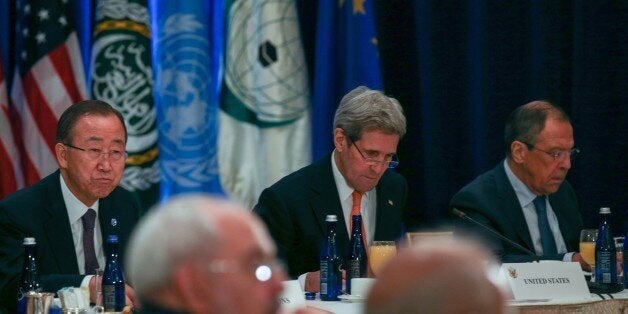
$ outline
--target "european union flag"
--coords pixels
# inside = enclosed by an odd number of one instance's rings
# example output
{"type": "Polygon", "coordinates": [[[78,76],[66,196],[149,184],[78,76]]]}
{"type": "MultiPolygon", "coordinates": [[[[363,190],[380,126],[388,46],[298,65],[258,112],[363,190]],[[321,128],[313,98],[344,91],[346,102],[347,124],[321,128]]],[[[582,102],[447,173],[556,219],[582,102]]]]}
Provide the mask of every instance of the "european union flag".
{"type": "Polygon", "coordinates": [[[373,1],[361,0],[323,0],[319,1],[316,40],[313,105],[313,134],[318,140],[313,140],[313,159],[318,160],[333,150],[332,131],[333,116],[342,96],[357,86],[364,85],[372,89],[382,90],[383,86],[378,51],[378,42],[376,34],[373,1]]]}

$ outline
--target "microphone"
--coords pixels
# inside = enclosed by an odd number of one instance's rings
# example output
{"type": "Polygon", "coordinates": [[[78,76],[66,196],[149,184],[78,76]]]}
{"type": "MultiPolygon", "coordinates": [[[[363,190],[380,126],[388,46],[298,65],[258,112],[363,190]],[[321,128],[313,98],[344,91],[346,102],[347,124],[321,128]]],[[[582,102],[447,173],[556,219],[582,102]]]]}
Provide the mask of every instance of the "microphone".
{"type": "Polygon", "coordinates": [[[451,208],[451,213],[455,216],[461,219],[467,220],[477,226],[479,226],[485,230],[489,231],[493,235],[497,237],[515,247],[529,255],[534,257],[535,261],[539,263],[539,257],[535,253],[515,242],[509,239],[496,231],[473,219],[466,214],[462,211],[454,207],[451,208]]]}

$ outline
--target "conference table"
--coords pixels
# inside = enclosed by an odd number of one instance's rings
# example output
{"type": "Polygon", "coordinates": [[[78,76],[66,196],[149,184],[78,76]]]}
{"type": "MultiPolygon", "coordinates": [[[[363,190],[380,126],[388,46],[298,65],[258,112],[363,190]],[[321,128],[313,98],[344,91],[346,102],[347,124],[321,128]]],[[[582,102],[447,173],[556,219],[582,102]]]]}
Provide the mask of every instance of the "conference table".
{"type": "MultiPolygon", "coordinates": [[[[518,301],[512,300],[508,301],[508,307],[511,313],[624,313],[628,314],[628,289],[621,292],[613,294],[591,294],[591,299],[565,299],[534,301],[518,301]]],[[[329,313],[348,314],[359,314],[364,313],[365,306],[364,302],[306,300],[306,307],[322,310],[329,313]]]]}
{"type": "Polygon", "coordinates": [[[628,313],[628,289],[621,292],[613,294],[591,294],[591,298],[584,300],[580,299],[562,300],[532,301],[509,301],[509,307],[517,310],[518,313],[628,313]]]}

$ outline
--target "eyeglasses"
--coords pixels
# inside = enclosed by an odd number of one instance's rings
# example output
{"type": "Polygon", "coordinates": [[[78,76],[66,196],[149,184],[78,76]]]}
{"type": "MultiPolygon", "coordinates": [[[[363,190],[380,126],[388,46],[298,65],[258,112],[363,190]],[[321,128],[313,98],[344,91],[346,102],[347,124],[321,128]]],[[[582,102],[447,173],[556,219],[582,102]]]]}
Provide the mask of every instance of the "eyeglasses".
{"type": "Polygon", "coordinates": [[[375,166],[379,166],[380,164],[384,164],[387,168],[392,169],[393,169],[399,165],[399,161],[396,154],[392,154],[388,159],[389,160],[382,160],[370,157],[365,157],[357,145],[354,141],[351,141],[367,165],[375,166]]]}
{"type": "Polygon", "coordinates": [[[251,274],[260,282],[266,282],[271,279],[273,275],[277,275],[283,272],[285,268],[280,261],[276,260],[253,264],[250,269],[243,269],[241,263],[231,260],[215,260],[208,264],[208,272],[222,274],[233,274],[244,271],[251,274]]]}
{"type": "Polygon", "coordinates": [[[522,142],[523,143],[527,145],[530,149],[535,149],[544,153],[550,156],[555,160],[553,161],[558,161],[563,160],[567,155],[570,159],[571,162],[575,159],[576,155],[580,153],[580,150],[576,148],[572,148],[572,149],[567,151],[565,150],[561,150],[555,151],[553,152],[540,149],[530,143],[522,142]]]}
{"type": "Polygon", "coordinates": [[[123,156],[125,160],[127,155],[125,152],[114,150],[108,152],[104,152],[100,149],[93,148],[87,149],[82,148],[71,145],[72,144],[62,143],[64,145],[71,148],[86,152],[88,157],[93,160],[99,160],[103,156],[108,155],[111,161],[120,161],[123,156]]]}

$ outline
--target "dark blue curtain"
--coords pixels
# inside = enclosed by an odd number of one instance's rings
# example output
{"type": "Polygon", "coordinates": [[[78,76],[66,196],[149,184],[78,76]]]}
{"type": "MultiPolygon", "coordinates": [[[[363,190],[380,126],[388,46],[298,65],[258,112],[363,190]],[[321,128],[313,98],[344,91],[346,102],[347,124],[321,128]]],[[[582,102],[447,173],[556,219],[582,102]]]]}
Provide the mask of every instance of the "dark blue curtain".
{"type": "MultiPolygon", "coordinates": [[[[448,222],[447,204],[454,193],[478,175],[492,168],[504,158],[503,128],[506,117],[516,107],[536,99],[548,99],[561,105],[573,119],[576,146],[583,151],[573,165],[568,178],[577,191],[585,223],[589,227],[597,227],[599,206],[610,206],[613,211],[616,234],[625,233],[628,203],[627,193],[628,171],[623,157],[627,152],[628,135],[624,130],[628,122],[628,2],[621,1],[377,1],[378,33],[384,78],[385,91],[400,100],[406,112],[409,130],[399,147],[401,163],[398,171],[405,175],[410,184],[409,207],[413,212],[413,223],[426,228],[448,222]]],[[[304,38],[308,38],[307,23],[311,23],[312,4],[301,3],[304,38]]]]}

